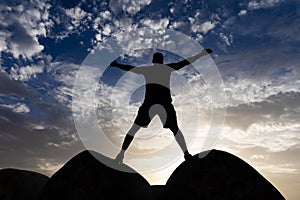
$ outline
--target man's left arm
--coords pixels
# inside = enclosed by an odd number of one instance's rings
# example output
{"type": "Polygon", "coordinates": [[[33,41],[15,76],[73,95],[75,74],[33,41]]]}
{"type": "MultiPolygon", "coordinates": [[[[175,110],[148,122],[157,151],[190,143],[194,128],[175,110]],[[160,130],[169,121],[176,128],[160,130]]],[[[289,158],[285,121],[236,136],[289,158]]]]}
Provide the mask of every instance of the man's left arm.
{"type": "Polygon", "coordinates": [[[212,53],[212,50],[210,49],[205,49],[203,50],[199,53],[193,56],[176,63],[172,63],[168,64],[167,65],[176,70],[178,70],[194,62],[203,56],[207,55],[212,53]]]}

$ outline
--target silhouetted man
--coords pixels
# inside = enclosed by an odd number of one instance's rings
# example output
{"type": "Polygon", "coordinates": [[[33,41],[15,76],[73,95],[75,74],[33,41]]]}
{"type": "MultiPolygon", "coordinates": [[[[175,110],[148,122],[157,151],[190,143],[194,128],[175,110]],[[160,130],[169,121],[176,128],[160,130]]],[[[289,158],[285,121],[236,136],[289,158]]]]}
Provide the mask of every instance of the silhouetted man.
{"type": "Polygon", "coordinates": [[[138,130],[142,127],[147,127],[155,115],[159,116],[163,124],[163,128],[168,128],[172,131],[174,135],[176,140],[184,153],[184,158],[187,160],[193,156],[188,152],[187,146],[182,133],[178,126],[177,121],[176,112],[172,103],[170,88],[170,77],[172,72],[180,69],[194,62],[203,56],[212,53],[212,49],[205,49],[200,53],[196,55],[176,63],[167,64],[163,64],[164,59],[162,53],[154,53],[152,61],[153,65],[151,66],[136,67],[134,66],[121,64],[114,60],[110,65],[112,67],[117,67],[123,70],[129,71],[134,73],[143,75],[145,79],[146,83],[146,89],[144,101],[140,107],[136,118],[132,126],[125,137],[121,150],[117,156],[116,155],[116,160],[121,163],[123,160],[125,152],[129,146],[138,130]]]}

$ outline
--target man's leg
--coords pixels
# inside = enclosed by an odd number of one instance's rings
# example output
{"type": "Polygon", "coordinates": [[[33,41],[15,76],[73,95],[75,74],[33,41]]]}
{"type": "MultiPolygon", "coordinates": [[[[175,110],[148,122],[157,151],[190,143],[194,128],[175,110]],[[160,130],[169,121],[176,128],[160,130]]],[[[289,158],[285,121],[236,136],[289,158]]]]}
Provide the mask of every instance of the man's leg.
{"type": "Polygon", "coordinates": [[[183,151],[185,160],[192,158],[192,156],[188,151],[186,143],[183,135],[181,131],[178,127],[179,126],[173,126],[175,127],[170,127],[170,129],[173,133],[177,142],[182,150],[183,151]]]}
{"type": "Polygon", "coordinates": [[[125,152],[128,148],[134,137],[134,136],[136,133],[141,127],[137,125],[134,123],[126,135],[124,141],[122,145],[122,149],[121,150],[118,154],[115,159],[119,162],[122,163],[123,161],[124,156],[125,152]]]}

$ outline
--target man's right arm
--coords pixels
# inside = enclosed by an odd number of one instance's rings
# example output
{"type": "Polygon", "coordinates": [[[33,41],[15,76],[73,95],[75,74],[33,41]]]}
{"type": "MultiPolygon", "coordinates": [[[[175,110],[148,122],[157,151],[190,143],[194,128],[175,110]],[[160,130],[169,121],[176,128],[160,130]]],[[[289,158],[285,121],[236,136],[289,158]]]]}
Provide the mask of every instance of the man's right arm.
{"type": "Polygon", "coordinates": [[[130,71],[136,67],[134,66],[121,64],[119,63],[115,60],[111,63],[110,62],[110,67],[117,67],[121,69],[126,71],[130,71]]]}

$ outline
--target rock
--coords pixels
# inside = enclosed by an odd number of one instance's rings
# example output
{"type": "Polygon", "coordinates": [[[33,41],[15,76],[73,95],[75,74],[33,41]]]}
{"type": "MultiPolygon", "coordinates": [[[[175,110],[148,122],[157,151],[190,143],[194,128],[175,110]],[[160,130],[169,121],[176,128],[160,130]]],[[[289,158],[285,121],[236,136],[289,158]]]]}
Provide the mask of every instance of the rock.
{"type": "Polygon", "coordinates": [[[232,199],[284,199],[277,189],[253,168],[241,159],[233,155],[226,152],[214,150],[193,156],[190,160],[181,163],[171,175],[165,186],[150,186],[144,178],[128,166],[123,165],[124,169],[132,173],[120,171],[113,169],[94,158],[98,156],[101,160],[112,164],[115,161],[92,151],[85,151],[77,155],[68,162],[49,179],[42,192],[40,200],[60,199],[79,200],[114,199],[120,198],[125,199],[161,200],[166,199],[172,200],[177,199],[184,199],[188,200],[201,199],[232,199]]]}
{"type": "Polygon", "coordinates": [[[38,200],[41,191],[43,187],[49,178],[47,176],[35,172],[16,169],[11,169],[7,168],[9,169],[4,169],[0,170],[0,199],[3,200],[18,200],[23,199],[34,200],[38,200]]]}
{"type": "Polygon", "coordinates": [[[224,151],[213,150],[209,152],[203,152],[202,154],[194,155],[192,159],[182,163],[171,175],[166,184],[165,192],[167,199],[187,199],[191,200],[198,199],[231,199],[229,200],[238,199],[256,199],[284,199],[284,198],[273,185],[269,182],[253,168],[248,164],[239,158],[224,151]]]}
{"type": "Polygon", "coordinates": [[[61,199],[84,200],[115,199],[121,197],[124,199],[144,199],[150,195],[150,185],[144,178],[132,169],[124,164],[122,166],[127,172],[120,171],[113,169],[97,160],[94,156],[101,157],[101,159],[111,163],[116,161],[91,151],[83,151],[69,161],[59,170],[52,176],[45,186],[40,199],[45,200],[61,199]]]}

